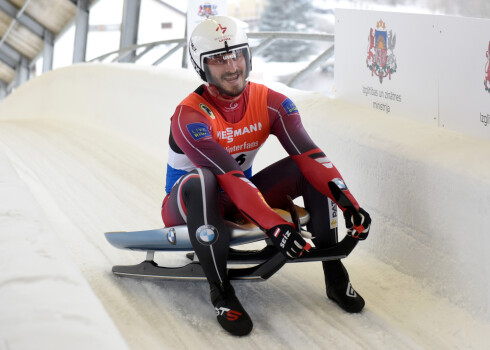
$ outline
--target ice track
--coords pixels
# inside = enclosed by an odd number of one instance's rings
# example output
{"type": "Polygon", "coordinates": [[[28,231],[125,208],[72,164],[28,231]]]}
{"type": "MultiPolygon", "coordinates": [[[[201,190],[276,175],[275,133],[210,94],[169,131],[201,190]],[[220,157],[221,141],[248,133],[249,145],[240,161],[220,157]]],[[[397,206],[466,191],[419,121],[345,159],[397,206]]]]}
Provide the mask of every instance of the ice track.
{"type": "MultiPolygon", "coordinates": [[[[388,263],[378,260],[368,245],[359,244],[346,262],[354,287],[366,298],[366,309],[359,315],[346,314],[326,298],[320,263],[290,264],[265,283],[235,283],[237,294],[254,321],[254,330],[251,336],[240,338],[228,336],[216,323],[206,283],[179,281],[154,281],[126,279],[112,276],[111,265],[139,263],[145,254],[114,249],[105,240],[102,232],[123,229],[129,230],[161,227],[159,208],[163,197],[166,148],[149,151],[121,133],[110,129],[107,119],[102,125],[67,118],[52,118],[40,115],[36,118],[14,118],[0,117],[0,148],[39,204],[55,235],[71,260],[81,272],[117,328],[120,335],[130,349],[290,349],[307,347],[311,349],[486,349],[490,343],[490,325],[485,318],[474,314],[455,302],[437,294],[424,281],[400,272],[388,263]]],[[[5,328],[0,331],[0,349],[29,349],[10,337],[5,328]]],[[[53,329],[46,335],[52,337],[50,350],[62,349],[58,337],[64,337],[62,329],[53,329]]],[[[175,254],[166,258],[157,254],[156,261],[177,264],[186,260],[182,254],[175,254]]],[[[271,161],[278,145],[273,141],[271,147],[261,150],[258,156],[271,161]]],[[[6,292],[0,302],[0,307],[8,310],[10,304],[15,304],[15,295],[6,292]]],[[[22,253],[22,259],[36,263],[36,251],[22,253]]],[[[28,90],[19,92],[16,103],[28,103],[28,90]]],[[[32,315],[41,324],[48,316],[36,313],[32,315]]],[[[166,96],[159,103],[175,104],[174,98],[166,96]]],[[[102,97],[97,101],[91,100],[94,109],[105,102],[102,97]]],[[[118,68],[118,74],[126,74],[126,68],[118,68]]],[[[379,217],[380,225],[390,219],[379,217]]],[[[158,118],[168,119],[170,115],[159,115],[158,118]]],[[[0,283],[0,293],[7,287],[0,283]]],[[[88,333],[88,338],[101,336],[88,333]]],[[[165,140],[168,135],[162,133],[161,138],[165,140]]],[[[378,234],[374,225],[372,235],[378,234]]],[[[35,345],[37,340],[34,336],[31,344],[35,345]]],[[[67,74],[60,72],[57,79],[67,74]]],[[[83,348],[83,339],[77,344],[83,348]]],[[[190,92],[193,84],[187,83],[190,92]]],[[[139,119],[135,116],[135,128],[139,119]]]]}

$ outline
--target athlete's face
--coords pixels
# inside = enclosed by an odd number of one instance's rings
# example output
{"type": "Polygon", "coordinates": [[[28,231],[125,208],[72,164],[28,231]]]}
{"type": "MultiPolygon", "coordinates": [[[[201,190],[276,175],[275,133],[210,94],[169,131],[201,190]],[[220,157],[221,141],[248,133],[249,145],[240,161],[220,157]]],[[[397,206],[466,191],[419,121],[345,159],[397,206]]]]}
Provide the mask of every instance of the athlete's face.
{"type": "Polygon", "coordinates": [[[226,53],[206,58],[206,62],[210,75],[209,82],[216,86],[221,93],[232,97],[240,95],[245,88],[246,84],[246,72],[247,68],[245,56],[241,50],[237,50],[230,53],[226,53]]]}

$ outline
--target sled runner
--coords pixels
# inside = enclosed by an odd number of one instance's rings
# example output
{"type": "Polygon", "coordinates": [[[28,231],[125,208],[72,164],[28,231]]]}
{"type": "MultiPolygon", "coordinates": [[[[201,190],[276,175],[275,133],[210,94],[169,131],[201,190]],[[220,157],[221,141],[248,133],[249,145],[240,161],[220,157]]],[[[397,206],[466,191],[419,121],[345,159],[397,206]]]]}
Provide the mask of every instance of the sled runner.
{"type": "MultiPolygon", "coordinates": [[[[230,279],[239,280],[265,280],[269,278],[288,262],[305,262],[335,260],[347,257],[357,244],[359,240],[347,235],[336,245],[326,249],[311,248],[309,252],[305,252],[302,256],[294,260],[289,260],[280,252],[269,241],[265,233],[252,223],[244,219],[237,222],[226,222],[230,230],[230,248],[245,244],[264,240],[268,243],[262,250],[242,250],[231,248],[228,255],[228,265],[237,265],[244,264],[253,266],[228,268],[228,275],[230,279]]],[[[152,230],[128,232],[105,232],[106,239],[116,248],[147,252],[146,260],[137,265],[123,266],[113,266],[112,270],[114,274],[120,276],[160,278],[169,279],[182,279],[205,280],[206,278],[199,262],[195,260],[194,254],[187,254],[193,261],[181,267],[167,267],[159,266],[154,260],[154,252],[185,251],[192,252],[193,248],[185,225],[152,230]]],[[[294,205],[290,198],[289,212],[279,209],[275,209],[282,217],[295,225],[297,229],[307,224],[310,216],[305,209],[294,205]]]]}

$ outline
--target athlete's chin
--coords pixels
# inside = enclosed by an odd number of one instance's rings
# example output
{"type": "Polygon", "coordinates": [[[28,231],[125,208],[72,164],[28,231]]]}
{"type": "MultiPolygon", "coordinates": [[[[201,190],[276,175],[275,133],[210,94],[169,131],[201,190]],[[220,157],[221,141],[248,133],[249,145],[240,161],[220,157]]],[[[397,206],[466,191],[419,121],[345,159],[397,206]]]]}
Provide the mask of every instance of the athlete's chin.
{"type": "Polygon", "coordinates": [[[220,87],[221,92],[231,97],[235,97],[241,94],[244,90],[246,86],[246,82],[245,79],[238,79],[235,81],[231,81],[233,82],[226,81],[221,84],[220,83],[219,89],[220,87]]]}

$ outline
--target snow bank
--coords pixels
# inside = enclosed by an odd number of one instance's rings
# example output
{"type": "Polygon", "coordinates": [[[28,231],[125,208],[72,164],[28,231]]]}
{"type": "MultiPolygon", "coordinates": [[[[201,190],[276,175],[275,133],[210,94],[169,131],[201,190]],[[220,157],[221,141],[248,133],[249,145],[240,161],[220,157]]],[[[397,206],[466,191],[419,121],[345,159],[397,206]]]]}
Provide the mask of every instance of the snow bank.
{"type": "Polygon", "coordinates": [[[79,64],[52,71],[42,75],[23,85],[0,104],[0,118],[5,117],[15,119],[50,119],[88,124],[93,127],[107,129],[120,134],[148,152],[156,152],[157,157],[161,158],[161,149],[167,146],[167,134],[169,119],[176,107],[175,102],[184,98],[199,82],[197,75],[193,71],[183,70],[164,70],[154,67],[138,66],[130,64],[113,65],[107,64],[79,64]]]}
{"type": "MultiPolygon", "coordinates": [[[[490,143],[463,135],[368,109],[359,108],[319,94],[297,91],[274,83],[273,87],[289,95],[297,104],[306,127],[312,137],[338,167],[358,200],[373,216],[374,221],[370,237],[359,248],[422,282],[424,286],[474,314],[490,320],[490,240],[486,222],[490,208],[490,159],[486,154],[490,143]]],[[[84,64],[60,69],[43,75],[25,84],[0,104],[0,121],[11,119],[53,119],[61,123],[66,120],[116,132],[152,156],[160,158],[167,147],[168,123],[177,103],[199,84],[194,72],[128,65],[84,64]]],[[[260,152],[276,152],[279,146],[274,142],[260,152]]],[[[285,154],[278,151],[278,157],[285,154]]]]}
{"type": "Polygon", "coordinates": [[[300,101],[307,128],[341,171],[360,203],[373,213],[372,234],[366,244],[374,255],[401,271],[417,278],[439,295],[447,297],[457,305],[462,305],[475,314],[490,319],[490,233],[486,225],[490,208],[490,160],[488,153],[490,142],[390,115],[381,114],[365,109],[350,106],[340,101],[317,100],[312,96],[300,101]],[[319,110],[323,111],[324,119],[309,119],[310,111],[317,114],[319,110]]]}
{"type": "Polygon", "coordinates": [[[0,146],[0,225],[0,311],[0,349],[123,349],[127,348],[115,326],[83,277],[67,255],[55,236],[52,229],[42,213],[42,209],[37,203],[28,188],[19,177],[6,156],[3,150],[0,146]]]}

